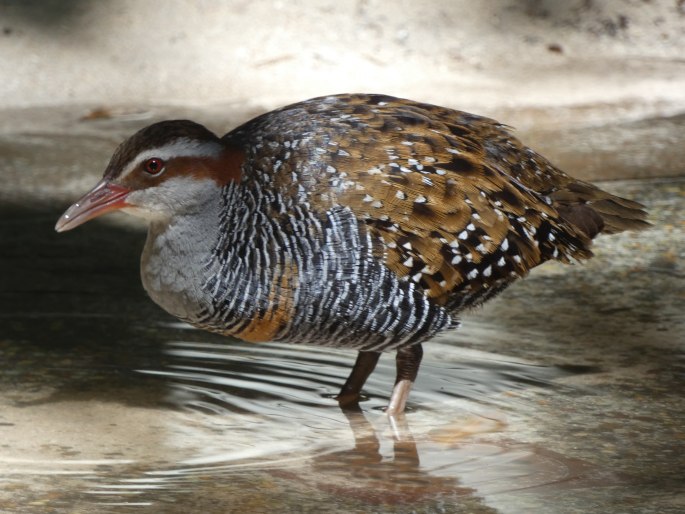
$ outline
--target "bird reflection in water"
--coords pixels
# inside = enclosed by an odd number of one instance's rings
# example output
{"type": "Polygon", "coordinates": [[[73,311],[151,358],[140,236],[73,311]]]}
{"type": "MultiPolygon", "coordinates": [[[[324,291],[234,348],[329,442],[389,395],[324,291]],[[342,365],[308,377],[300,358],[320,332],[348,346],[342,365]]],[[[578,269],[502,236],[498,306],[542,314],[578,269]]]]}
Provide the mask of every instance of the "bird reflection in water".
{"type": "MultiPolygon", "coordinates": [[[[473,495],[473,489],[461,486],[458,479],[449,473],[436,475],[430,462],[423,468],[416,441],[404,414],[386,417],[380,408],[384,400],[373,395],[369,401],[339,409],[330,405],[328,395],[320,392],[335,386],[337,375],[345,372],[348,356],[323,350],[279,345],[264,348],[240,344],[230,347],[187,342],[170,344],[168,353],[172,358],[164,375],[175,392],[176,406],[191,411],[193,426],[207,424],[211,431],[189,434],[204,455],[193,459],[195,465],[206,465],[216,472],[222,473],[241,468],[268,469],[271,476],[309,484],[321,492],[342,498],[352,495],[360,501],[373,504],[419,502],[447,496],[452,498],[473,495]],[[254,353],[268,352],[276,358],[267,362],[254,353]],[[259,449],[245,460],[244,448],[259,449]],[[201,439],[208,432],[212,440],[201,439]],[[215,431],[223,425],[223,434],[215,431]],[[259,382],[249,378],[259,376],[259,382]]],[[[477,433],[496,431],[502,427],[498,421],[484,420],[477,426],[462,418],[450,431],[449,441],[436,432],[439,446],[452,445],[477,433]]],[[[392,364],[383,362],[379,368],[380,376],[393,373],[392,364]]],[[[431,427],[439,427],[440,423],[433,419],[431,427]]]]}
{"type": "Polygon", "coordinates": [[[320,456],[313,459],[312,467],[314,472],[326,477],[326,481],[319,484],[319,488],[337,496],[353,496],[366,503],[377,504],[415,504],[447,497],[455,498],[474,496],[475,490],[459,485],[459,479],[453,476],[437,476],[422,469],[417,445],[404,414],[389,418],[388,423],[389,438],[386,433],[379,434],[366,417],[362,409],[357,407],[343,410],[354,437],[354,444],[352,448],[320,456]],[[381,441],[392,440],[392,457],[383,456],[381,441]]]}
{"type": "MultiPolygon", "coordinates": [[[[468,391],[466,384],[455,379],[452,369],[429,362],[437,387],[407,414],[387,416],[380,410],[386,399],[378,391],[394,371],[392,363],[379,362],[379,381],[369,384],[367,400],[359,406],[342,409],[332,406],[327,396],[344,373],[349,357],[343,353],[288,345],[263,345],[169,342],[164,369],[146,372],[166,382],[176,415],[168,417],[162,433],[169,464],[141,471],[140,465],[127,476],[111,477],[97,490],[101,500],[106,492],[117,499],[123,485],[140,499],[152,503],[187,493],[212,497],[229,495],[232,502],[257,501],[268,511],[283,511],[283,502],[326,502],[343,510],[411,507],[431,511],[491,513],[492,497],[519,490],[549,493],[561,488],[611,486],[621,481],[609,472],[529,444],[512,441],[511,428],[501,420],[507,416],[487,398],[463,398],[459,401],[442,390],[448,379],[452,381],[448,389],[468,391]],[[264,359],[262,353],[268,353],[272,359],[264,359]],[[263,484],[255,490],[251,484],[263,484]]],[[[516,385],[509,374],[509,388],[516,385]]],[[[444,345],[443,357],[450,350],[444,345]]]]}

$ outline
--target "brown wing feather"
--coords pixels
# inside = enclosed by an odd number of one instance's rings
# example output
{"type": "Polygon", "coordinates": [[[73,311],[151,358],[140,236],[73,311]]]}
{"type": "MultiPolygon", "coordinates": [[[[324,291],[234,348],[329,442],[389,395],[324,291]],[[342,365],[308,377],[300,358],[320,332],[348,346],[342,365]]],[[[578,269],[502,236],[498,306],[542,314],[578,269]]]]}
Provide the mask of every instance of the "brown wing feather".
{"type": "MultiPolygon", "coordinates": [[[[352,209],[377,241],[377,255],[402,279],[415,281],[432,299],[453,308],[477,302],[477,297],[498,289],[547,259],[566,261],[590,257],[590,239],[610,217],[630,212],[637,223],[644,217],[639,204],[619,199],[592,186],[572,179],[512,136],[507,127],[489,119],[454,110],[378,95],[341,95],[302,102],[250,122],[252,133],[256,124],[268,138],[281,141],[297,133],[298,139],[289,142],[289,151],[261,168],[275,170],[275,181],[282,190],[287,190],[321,209],[341,204],[352,209]],[[603,222],[580,220],[585,212],[577,205],[594,205],[603,222]],[[286,134],[279,123],[290,127],[286,134]]],[[[616,222],[608,221],[609,228],[621,226],[616,222]]],[[[240,137],[241,128],[228,136],[240,137]]]]}
{"type": "Polygon", "coordinates": [[[331,158],[333,183],[342,176],[344,187],[332,187],[331,180],[317,182],[311,189],[314,199],[350,206],[381,242],[386,265],[399,276],[416,282],[440,303],[449,303],[450,296],[464,290],[475,292],[527,273],[529,269],[550,258],[575,259],[589,257],[588,240],[583,234],[564,224],[550,202],[524,185],[524,179],[552,188],[547,182],[522,166],[518,179],[506,172],[525,149],[496,122],[456,111],[404,101],[387,99],[369,103],[367,97],[349,99],[349,108],[356,113],[348,119],[352,128],[328,143],[336,149],[331,158]],[[504,166],[494,161],[493,141],[506,148],[507,161],[504,166]]]}

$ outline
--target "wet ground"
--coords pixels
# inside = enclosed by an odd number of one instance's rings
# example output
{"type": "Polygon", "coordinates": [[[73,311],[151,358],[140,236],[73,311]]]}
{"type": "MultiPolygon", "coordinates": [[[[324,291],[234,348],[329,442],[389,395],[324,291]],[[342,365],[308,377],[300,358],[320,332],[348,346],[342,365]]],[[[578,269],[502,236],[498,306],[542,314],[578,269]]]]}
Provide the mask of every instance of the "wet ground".
{"type": "Polygon", "coordinates": [[[481,309],[464,316],[463,328],[426,344],[424,362],[405,416],[391,423],[382,411],[394,378],[393,356],[386,355],[365,388],[368,397],[359,412],[343,413],[332,400],[355,358],[352,353],[273,344],[249,345],[193,330],[166,315],[146,298],[138,279],[138,261],[145,231],[124,217],[113,216],[59,236],[52,227],[66,205],[95,181],[122,126],[65,137],[38,133],[0,138],[2,162],[0,192],[0,484],[0,512],[49,513],[134,512],[308,512],[585,513],[589,512],[672,513],[685,511],[685,265],[685,179],[656,179],[602,184],[606,189],[646,203],[654,229],[598,239],[593,260],[580,266],[545,265],[481,309]]]}

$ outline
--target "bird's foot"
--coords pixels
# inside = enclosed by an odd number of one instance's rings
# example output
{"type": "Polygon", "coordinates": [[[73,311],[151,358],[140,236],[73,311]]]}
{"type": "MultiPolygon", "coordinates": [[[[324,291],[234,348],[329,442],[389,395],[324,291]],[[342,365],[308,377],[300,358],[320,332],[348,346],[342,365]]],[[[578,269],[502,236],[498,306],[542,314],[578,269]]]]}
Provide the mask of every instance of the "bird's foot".
{"type": "Polygon", "coordinates": [[[335,398],[338,402],[340,408],[344,410],[355,410],[359,408],[359,402],[363,397],[357,392],[345,392],[341,391],[335,398]]]}
{"type": "Polygon", "coordinates": [[[413,382],[412,380],[407,379],[403,379],[398,381],[395,385],[388,405],[385,411],[388,416],[395,416],[404,412],[406,404],[413,382]]]}

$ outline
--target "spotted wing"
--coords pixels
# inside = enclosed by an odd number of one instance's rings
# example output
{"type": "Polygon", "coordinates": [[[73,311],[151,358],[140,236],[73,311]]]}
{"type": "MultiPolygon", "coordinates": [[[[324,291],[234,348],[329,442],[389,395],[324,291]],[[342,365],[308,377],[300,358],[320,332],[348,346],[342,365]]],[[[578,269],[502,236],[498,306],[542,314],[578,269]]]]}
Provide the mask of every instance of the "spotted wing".
{"type": "MultiPolygon", "coordinates": [[[[265,161],[254,168],[271,170],[270,178],[283,193],[322,211],[335,206],[348,206],[376,241],[376,253],[401,279],[415,281],[434,301],[454,309],[477,303],[543,261],[555,258],[566,261],[590,256],[588,235],[562,219],[551,197],[573,180],[550,165],[545,159],[520,144],[504,126],[491,120],[457,111],[378,95],[345,95],[312,100],[291,106],[250,123],[249,132],[257,142],[253,153],[265,161]]],[[[238,129],[231,137],[238,138],[244,129],[238,129]]]]}
{"type": "Polygon", "coordinates": [[[366,128],[338,140],[337,150],[331,157],[330,179],[312,192],[338,191],[335,201],[350,206],[383,243],[382,250],[386,265],[400,276],[417,283],[438,302],[457,307],[474,303],[546,260],[554,258],[564,260],[584,258],[590,256],[587,237],[561,219],[548,196],[571,180],[513,138],[503,126],[490,120],[455,111],[403,101],[378,99],[357,108],[350,123],[366,128]],[[340,175],[354,183],[328,187],[340,175]]]}

